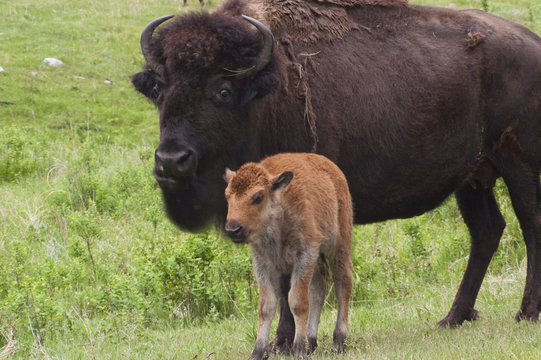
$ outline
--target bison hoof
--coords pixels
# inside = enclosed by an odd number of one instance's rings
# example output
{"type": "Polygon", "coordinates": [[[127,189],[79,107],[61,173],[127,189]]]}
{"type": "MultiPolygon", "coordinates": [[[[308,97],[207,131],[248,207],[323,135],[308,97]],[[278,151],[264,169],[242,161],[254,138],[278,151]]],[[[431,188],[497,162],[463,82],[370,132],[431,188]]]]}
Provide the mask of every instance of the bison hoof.
{"type": "Polygon", "coordinates": [[[539,311],[537,310],[531,311],[521,310],[523,309],[519,310],[515,316],[515,321],[519,322],[523,320],[531,322],[537,322],[539,317],[539,311]]]}
{"type": "Polygon", "coordinates": [[[443,319],[437,323],[439,328],[456,328],[462,325],[464,321],[473,321],[479,319],[479,315],[478,310],[472,309],[467,311],[457,312],[452,311],[443,319]]]}

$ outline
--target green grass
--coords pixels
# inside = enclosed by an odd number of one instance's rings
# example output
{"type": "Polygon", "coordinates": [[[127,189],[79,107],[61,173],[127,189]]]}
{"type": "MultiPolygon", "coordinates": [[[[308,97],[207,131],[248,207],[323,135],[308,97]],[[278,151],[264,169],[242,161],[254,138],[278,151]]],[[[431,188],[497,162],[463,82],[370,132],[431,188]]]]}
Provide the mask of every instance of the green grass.
{"type": "MultiPolygon", "coordinates": [[[[183,234],[166,219],[152,175],[153,153],[159,139],[156,109],[133,90],[128,77],[141,68],[143,61],[138,44],[141,28],[157,16],[199,9],[199,3],[192,0],[185,10],[179,0],[6,1],[0,2],[2,21],[0,36],[0,96],[0,358],[108,359],[112,358],[217,359],[248,358],[255,338],[257,290],[252,275],[248,248],[236,246],[212,231],[199,235],[183,234]],[[41,63],[46,57],[57,57],[66,64],[56,69],[41,63]]],[[[525,275],[524,244],[505,189],[500,182],[496,191],[508,225],[481,290],[477,304],[483,319],[453,331],[438,331],[435,325],[448,311],[466,264],[469,250],[469,236],[452,198],[439,208],[420,217],[355,228],[354,260],[355,282],[348,351],[343,359],[446,359],[540,358],[541,328],[536,324],[514,323],[513,316],[518,309],[525,275]]],[[[539,33],[541,29],[541,4],[529,1],[482,1],[455,1],[459,8],[476,7],[524,23],[539,33]]],[[[334,316],[334,299],[329,297],[320,328],[320,345],[313,359],[335,358],[330,351],[334,316]]],[[[449,1],[421,0],[415,3],[448,6],[449,1]]]]}

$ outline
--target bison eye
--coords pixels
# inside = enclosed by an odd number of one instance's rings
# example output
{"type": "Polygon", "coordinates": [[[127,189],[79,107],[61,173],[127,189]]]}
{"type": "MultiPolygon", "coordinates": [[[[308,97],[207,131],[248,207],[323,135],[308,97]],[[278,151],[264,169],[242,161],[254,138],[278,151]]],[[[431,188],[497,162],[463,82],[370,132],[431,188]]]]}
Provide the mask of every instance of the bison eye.
{"type": "Polygon", "coordinates": [[[262,203],[264,197],[262,193],[258,194],[253,198],[252,203],[254,205],[258,205],[262,203]]]}
{"type": "Polygon", "coordinates": [[[226,104],[230,103],[232,100],[232,92],[230,89],[226,88],[221,88],[216,94],[216,99],[219,103],[226,104]]]}
{"type": "Polygon", "coordinates": [[[231,91],[227,89],[222,89],[220,92],[220,96],[224,99],[228,98],[231,94],[231,91]]]}

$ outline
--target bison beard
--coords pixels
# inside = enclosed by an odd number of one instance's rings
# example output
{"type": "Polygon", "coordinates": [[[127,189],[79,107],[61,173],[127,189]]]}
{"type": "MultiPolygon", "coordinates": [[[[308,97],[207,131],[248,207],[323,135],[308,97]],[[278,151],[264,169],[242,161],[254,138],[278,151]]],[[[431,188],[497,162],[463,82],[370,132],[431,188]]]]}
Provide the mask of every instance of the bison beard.
{"type": "MultiPolygon", "coordinates": [[[[224,185],[221,176],[225,168],[238,169],[241,164],[281,152],[318,152],[335,162],[347,177],[355,206],[355,222],[359,224],[417,215],[434,208],[453,192],[471,236],[470,258],[452,307],[439,326],[452,327],[476,318],[475,299],[505,226],[492,187],[496,178],[503,177],[522,229],[528,257],[527,276],[522,302],[515,319],[537,321],[541,304],[541,240],[541,187],[538,180],[541,167],[541,81],[541,39],[523,26],[479,11],[447,9],[409,5],[404,0],[227,0],[215,12],[181,15],[159,27],[167,18],[151,23],[142,36],[142,49],[147,62],[143,71],[133,76],[134,87],[157,105],[160,113],[160,144],[156,152],[156,173],[170,218],[183,229],[195,230],[216,218],[222,222],[225,215],[224,185]]],[[[287,303],[283,301],[276,345],[286,351],[294,327],[287,303]]],[[[282,296],[287,299],[288,286],[285,278],[282,296]]]]}
{"type": "Polygon", "coordinates": [[[216,202],[212,199],[208,199],[208,194],[203,198],[195,188],[188,187],[187,189],[177,192],[163,192],[163,198],[167,214],[172,221],[176,223],[182,224],[182,228],[188,231],[197,231],[208,225],[209,220],[215,217],[216,213],[225,213],[225,209],[216,208],[216,202]]]}

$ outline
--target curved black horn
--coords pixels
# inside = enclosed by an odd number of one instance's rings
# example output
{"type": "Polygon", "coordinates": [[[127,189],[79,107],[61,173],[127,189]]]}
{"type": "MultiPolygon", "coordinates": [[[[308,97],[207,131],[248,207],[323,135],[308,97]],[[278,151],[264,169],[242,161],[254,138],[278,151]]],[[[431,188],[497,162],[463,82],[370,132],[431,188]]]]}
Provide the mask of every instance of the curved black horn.
{"type": "Polygon", "coordinates": [[[157,60],[152,56],[151,49],[151,40],[154,32],[157,27],[164,22],[171,18],[175,15],[169,15],[162,17],[158,18],[149,23],[142,32],[140,41],[142,53],[148,65],[153,69],[157,69],[157,60]]]}
{"type": "Polygon", "coordinates": [[[256,64],[252,67],[241,73],[239,73],[239,77],[244,78],[256,73],[260,71],[268,65],[272,58],[274,47],[274,37],[271,31],[263,24],[259,21],[248,16],[242,15],[242,18],[249,22],[256,27],[263,36],[264,42],[263,48],[258,55],[256,60],[256,64]]]}

